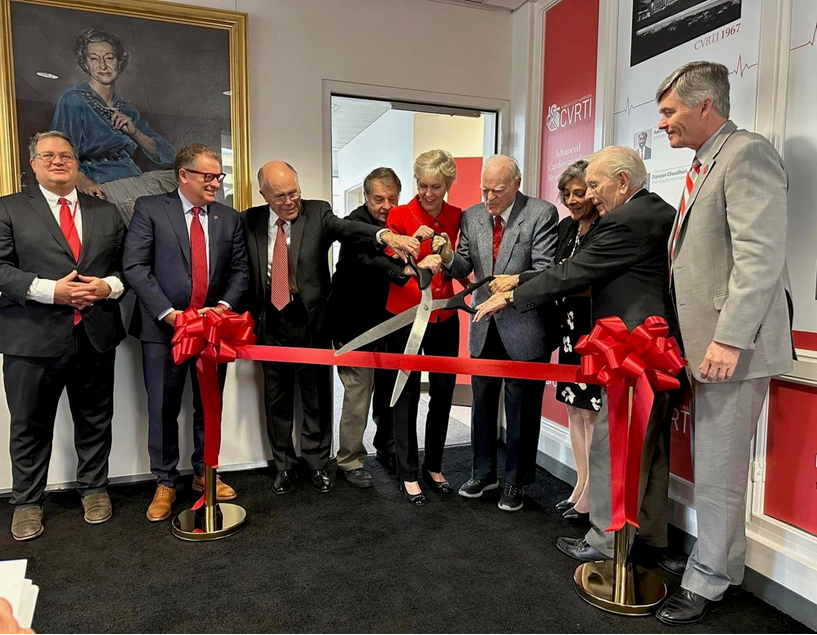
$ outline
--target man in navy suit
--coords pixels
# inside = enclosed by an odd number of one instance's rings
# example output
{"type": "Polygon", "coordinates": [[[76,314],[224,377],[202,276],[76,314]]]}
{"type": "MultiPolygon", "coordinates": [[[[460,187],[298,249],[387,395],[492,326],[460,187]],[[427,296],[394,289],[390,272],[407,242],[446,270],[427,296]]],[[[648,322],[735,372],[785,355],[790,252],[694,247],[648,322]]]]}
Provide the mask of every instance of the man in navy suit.
{"type": "MultiPolygon", "coordinates": [[[[147,512],[148,521],[162,521],[170,516],[179,474],[178,419],[186,376],[190,373],[193,387],[194,415],[193,490],[203,491],[203,412],[194,359],[180,365],[173,363],[171,343],[176,317],[191,306],[201,314],[211,311],[221,313],[236,306],[248,285],[248,268],[241,221],[236,210],[215,201],[216,194],[225,175],[221,171],[220,156],[214,151],[200,143],[181,148],[175,160],[175,170],[179,188],[172,193],[137,198],[125,246],[123,261],[125,277],[140,299],[128,332],[142,341],[144,377],[148,399],[149,427],[149,450],[152,473],[157,476],[157,489],[147,512]]],[[[230,500],[236,497],[235,491],[219,479],[217,486],[217,500],[230,500]]],[[[222,389],[226,367],[222,365],[219,370],[222,389]]]]}

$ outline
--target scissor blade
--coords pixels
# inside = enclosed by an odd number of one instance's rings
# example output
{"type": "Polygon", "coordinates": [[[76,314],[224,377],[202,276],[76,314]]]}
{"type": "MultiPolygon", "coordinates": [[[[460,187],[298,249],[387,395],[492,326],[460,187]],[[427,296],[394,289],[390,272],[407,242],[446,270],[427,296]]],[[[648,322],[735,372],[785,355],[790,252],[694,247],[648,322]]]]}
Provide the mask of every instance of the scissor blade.
{"type": "MultiPolygon", "coordinates": [[[[419,350],[421,344],[432,312],[433,305],[431,286],[423,289],[421,301],[417,308],[417,313],[404,351],[404,355],[416,355],[419,350]]],[[[409,377],[409,372],[399,371],[395,382],[390,405],[393,408],[398,400],[409,377]]]]}
{"type": "Polygon", "coordinates": [[[394,316],[370,329],[349,342],[335,352],[336,356],[358,349],[406,326],[414,320],[419,307],[419,305],[394,316]]]}

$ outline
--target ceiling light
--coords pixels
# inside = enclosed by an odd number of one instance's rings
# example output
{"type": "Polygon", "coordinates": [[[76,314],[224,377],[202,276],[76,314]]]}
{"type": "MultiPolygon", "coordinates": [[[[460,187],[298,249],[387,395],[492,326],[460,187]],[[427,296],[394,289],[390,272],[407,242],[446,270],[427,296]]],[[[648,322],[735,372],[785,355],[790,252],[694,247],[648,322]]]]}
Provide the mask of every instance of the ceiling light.
{"type": "Polygon", "coordinates": [[[47,72],[41,72],[43,71],[39,72],[36,72],[36,75],[43,78],[57,80],[55,79],[59,79],[59,76],[55,74],[47,72]]]}
{"type": "Polygon", "coordinates": [[[225,92],[224,90],[222,94],[226,96],[231,96],[232,94],[233,93],[229,90],[226,90],[225,92]]]}

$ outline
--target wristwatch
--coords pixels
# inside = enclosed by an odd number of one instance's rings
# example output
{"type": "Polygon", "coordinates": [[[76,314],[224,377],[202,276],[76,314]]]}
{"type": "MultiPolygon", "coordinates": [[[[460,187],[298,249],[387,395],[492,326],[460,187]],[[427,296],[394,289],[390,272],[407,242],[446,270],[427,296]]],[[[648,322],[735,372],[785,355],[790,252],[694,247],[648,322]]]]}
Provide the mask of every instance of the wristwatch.
{"type": "Polygon", "coordinates": [[[513,290],[504,293],[503,297],[507,305],[512,306],[514,305],[513,290]]]}

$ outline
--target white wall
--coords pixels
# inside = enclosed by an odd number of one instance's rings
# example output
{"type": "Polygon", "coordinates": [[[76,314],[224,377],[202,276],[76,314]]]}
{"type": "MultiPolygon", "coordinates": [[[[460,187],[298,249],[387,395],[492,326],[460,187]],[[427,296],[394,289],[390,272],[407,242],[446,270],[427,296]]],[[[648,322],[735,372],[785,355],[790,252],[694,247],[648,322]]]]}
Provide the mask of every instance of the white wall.
{"type": "MultiPolygon", "coordinates": [[[[438,96],[442,104],[470,97],[500,100],[510,99],[511,49],[511,16],[503,13],[466,9],[445,4],[408,0],[200,0],[186,4],[246,12],[249,17],[251,171],[270,159],[285,159],[299,171],[305,197],[329,199],[331,192],[330,146],[326,144],[324,122],[328,120],[329,102],[324,103],[322,82],[329,80],[419,91],[438,96]],[[449,93],[458,99],[447,100],[449,93]]],[[[118,349],[111,476],[143,475],[148,473],[146,408],[138,342],[130,338],[118,349]]],[[[230,367],[225,394],[221,464],[226,467],[256,462],[269,456],[264,424],[258,367],[251,362],[238,362],[230,367]]],[[[59,411],[49,482],[60,483],[74,481],[75,466],[70,419],[64,402],[59,411]]],[[[7,451],[0,451],[0,492],[11,488],[11,467],[7,451]]],[[[8,448],[9,417],[4,398],[0,396],[0,447],[8,448]]],[[[190,432],[183,427],[180,435],[183,468],[189,467],[190,432]]]]}

